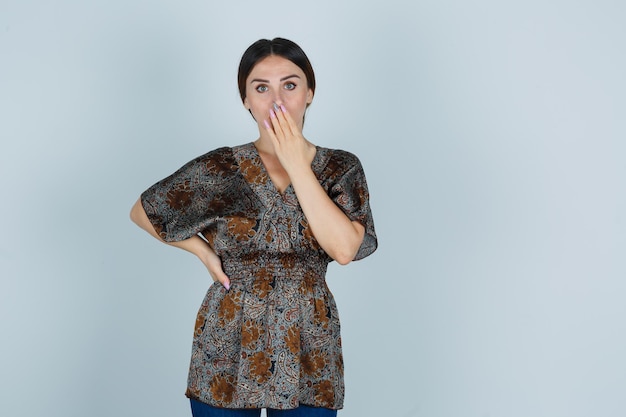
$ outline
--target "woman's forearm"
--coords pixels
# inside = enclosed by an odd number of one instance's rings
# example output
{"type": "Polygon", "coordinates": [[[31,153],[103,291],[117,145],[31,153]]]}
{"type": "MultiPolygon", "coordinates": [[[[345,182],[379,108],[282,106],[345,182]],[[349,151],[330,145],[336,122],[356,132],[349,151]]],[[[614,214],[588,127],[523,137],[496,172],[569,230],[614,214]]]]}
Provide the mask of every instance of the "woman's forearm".
{"type": "Polygon", "coordinates": [[[166,242],[157,233],[149,219],[141,203],[141,199],[138,199],[131,209],[130,217],[133,222],[146,231],[155,238],[167,244],[187,251],[195,255],[201,259],[205,259],[207,256],[211,256],[209,252],[213,252],[208,243],[198,235],[193,236],[185,240],[173,242],[166,242]]]}
{"type": "Polygon", "coordinates": [[[197,256],[205,266],[210,274],[213,280],[221,283],[226,289],[230,289],[230,280],[223,270],[220,257],[216,254],[206,240],[197,235],[181,241],[167,242],[162,239],[155,230],[146,213],[141,203],[141,198],[132,207],[130,215],[131,220],[154,237],[164,243],[187,251],[197,256]]]}
{"type": "Polygon", "coordinates": [[[290,178],[300,204],[306,217],[313,234],[320,245],[334,260],[343,265],[347,264],[353,260],[363,240],[365,231],[364,227],[358,222],[351,221],[339,207],[333,202],[319,183],[314,173],[310,170],[303,170],[300,172],[292,174],[290,178]]]}

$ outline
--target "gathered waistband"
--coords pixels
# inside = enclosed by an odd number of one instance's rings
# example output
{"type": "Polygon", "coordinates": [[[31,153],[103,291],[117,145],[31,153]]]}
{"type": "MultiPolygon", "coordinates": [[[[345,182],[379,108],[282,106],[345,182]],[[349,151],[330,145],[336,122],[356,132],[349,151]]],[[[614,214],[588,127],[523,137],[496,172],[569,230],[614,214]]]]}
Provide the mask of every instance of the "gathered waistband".
{"type": "Polygon", "coordinates": [[[324,278],[327,270],[327,261],[317,256],[305,256],[293,254],[271,254],[258,253],[254,254],[247,254],[243,256],[231,257],[222,257],[222,264],[224,271],[228,277],[232,279],[261,278],[281,278],[298,280],[308,278],[324,278]]]}

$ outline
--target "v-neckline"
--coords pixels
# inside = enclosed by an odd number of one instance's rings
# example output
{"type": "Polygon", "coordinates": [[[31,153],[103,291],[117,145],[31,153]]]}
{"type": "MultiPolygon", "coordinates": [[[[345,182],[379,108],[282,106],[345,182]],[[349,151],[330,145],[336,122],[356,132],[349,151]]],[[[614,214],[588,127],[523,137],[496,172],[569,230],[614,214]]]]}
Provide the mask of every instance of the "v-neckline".
{"type": "MultiPolygon", "coordinates": [[[[244,180],[259,197],[263,201],[269,202],[278,198],[291,201],[295,197],[293,187],[291,181],[282,193],[279,192],[271,178],[262,160],[259,152],[253,141],[246,144],[237,146],[232,148],[235,155],[244,180]],[[251,166],[255,166],[255,170],[250,170],[251,166]]],[[[319,178],[329,159],[330,155],[326,148],[320,147],[316,145],[316,153],[312,162],[311,167],[316,176],[319,178]]]]}
{"type": "Polygon", "coordinates": [[[291,188],[292,184],[290,178],[285,188],[281,191],[276,184],[276,183],[272,178],[268,169],[261,155],[261,153],[254,142],[251,142],[255,156],[258,160],[258,164],[262,172],[266,175],[268,183],[278,195],[283,196],[287,193],[287,191],[291,188]]]}

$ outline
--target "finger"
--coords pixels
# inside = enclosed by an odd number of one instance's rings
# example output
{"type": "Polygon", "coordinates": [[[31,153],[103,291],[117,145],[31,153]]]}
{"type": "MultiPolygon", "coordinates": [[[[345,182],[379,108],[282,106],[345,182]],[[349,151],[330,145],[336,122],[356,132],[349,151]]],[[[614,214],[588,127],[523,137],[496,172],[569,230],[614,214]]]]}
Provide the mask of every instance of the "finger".
{"type": "Polygon", "coordinates": [[[263,119],[263,123],[267,132],[271,142],[275,150],[279,145],[280,147],[280,142],[276,135],[276,133],[272,124],[267,119],[263,119]]]}
{"type": "Polygon", "coordinates": [[[226,275],[225,273],[221,272],[217,272],[212,274],[212,276],[213,280],[220,283],[221,284],[228,290],[230,289],[230,280],[226,275]]]}
{"type": "Polygon", "coordinates": [[[295,134],[299,133],[299,129],[297,125],[289,113],[284,105],[280,106],[281,111],[280,113],[282,118],[284,119],[291,133],[295,134]]]}
{"type": "Polygon", "coordinates": [[[270,113],[270,121],[274,131],[276,138],[280,140],[280,139],[284,138],[284,133],[285,133],[278,118],[277,113],[272,110],[271,108],[270,113]]]}
{"type": "Polygon", "coordinates": [[[286,113],[286,109],[283,105],[279,106],[275,105],[274,109],[276,116],[276,118],[280,126],[282,131],[285,136],[294,135],[297,131],[293,130],[286,113]]]}
{"type": "Polygon", "coordinates": [[[274,130],[274,125],[271,121],[271,116],[269,121],[266,119],[263,120],[264,125],[267,132],[272,142],[276,143],[278,140],[275,129],[274,130]]]}

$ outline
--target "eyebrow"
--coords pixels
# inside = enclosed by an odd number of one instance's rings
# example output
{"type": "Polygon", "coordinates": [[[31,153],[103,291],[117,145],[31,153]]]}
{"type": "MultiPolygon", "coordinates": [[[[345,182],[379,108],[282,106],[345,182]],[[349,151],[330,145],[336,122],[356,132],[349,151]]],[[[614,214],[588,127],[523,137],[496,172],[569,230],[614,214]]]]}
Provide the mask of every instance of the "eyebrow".
{"type": "MultiPolygon", "coordinates": [[[[287,76],[280,79],[281,82],[294,77],[297,78],[301,78],[300,76],[296,74],[292,74],[292,75],[287,76]]],[[[269,83],[269,80],[261,79],[252,79],[250,83],[258,82],[262,82],[269,83]]]]}

